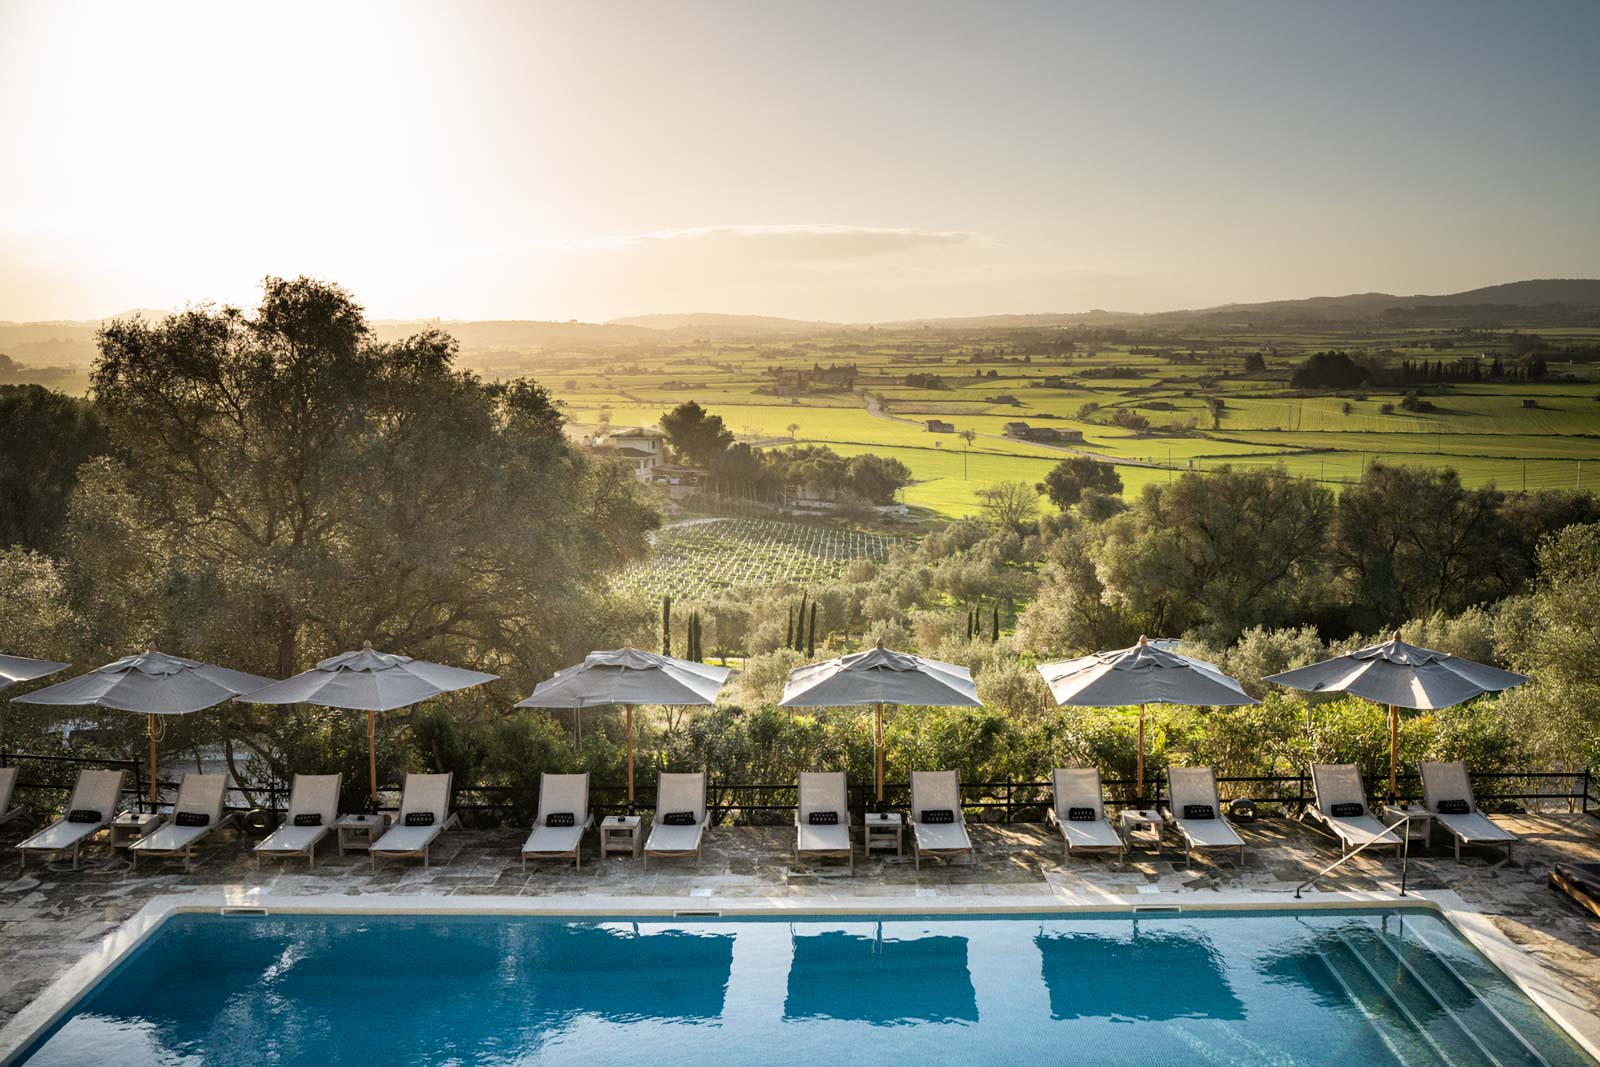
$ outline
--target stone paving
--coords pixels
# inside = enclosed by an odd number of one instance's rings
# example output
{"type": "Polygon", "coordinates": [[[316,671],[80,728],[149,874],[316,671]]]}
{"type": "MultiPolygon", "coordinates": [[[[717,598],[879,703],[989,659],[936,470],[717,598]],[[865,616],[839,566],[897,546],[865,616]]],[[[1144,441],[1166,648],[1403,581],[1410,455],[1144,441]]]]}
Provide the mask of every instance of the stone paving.
{"type": "MultiPolygon", "coordinates": [[[[1133,897],[1239,891],[1291,894],[1296,885],[1338,856],[1332,839],[1292,819],[1270,818],[1240,828],[1250,847],[1246,864],[1197,858],[1187,868],[1180,849],[1136,849],[1125,862],[1114,857],[1063,857],[1056,832],[1038,824],[971,825],[979,855],[976,867],[929,860],[917,871],[910,856],[875,852],[869,861],[857,854],[854,875],[841,861],[798,865],[791,857],[792,830],[784,827],[717,827],[708,832],[701,862],[598,858],[593,833],[588,837],[581,871],[549,861],[521,866],[517,853],[525,832],[513,829],[452,831],[443,835],[428,869],[415,862],[389,861],[374,872],[363,854],[340,857],[330,843],[313,871],[302,862],[270,862],[257,872],[247,850],[256,839],[225,831],[200,853],[191,873],[175,867],[133,873],[125,857],[99,847],[76,873],[66,864],[20,866],[14,846],[27,830],[14,824],[0,829],[0,1026],[103,937],[157,895],[236,886],[305,897],[324,894],[493,895],[540,897],[660,895],[813,899],[967,895],[1036,896],[1048,908],[1058,893],[1088,890],[1133,897]]],[[[1469,854],[1459,866],[1444,844],[1411,858],[1409,883],[1416,889],[1450,889],[1490,916],[1504,934],[1539,957],[1578,998],[1600,1012],[1600,922],[1546,886],[1553,862],[1600,862],[1600,820],[1565,814],[1497,818],[1524,839],[1511,863],[1500,863],[1500,853],[1469,854]]],[[[1397,861],[1361,856],[1321,883],[1325,889],[1392,891],[1397,883],[1397,861]]]]}

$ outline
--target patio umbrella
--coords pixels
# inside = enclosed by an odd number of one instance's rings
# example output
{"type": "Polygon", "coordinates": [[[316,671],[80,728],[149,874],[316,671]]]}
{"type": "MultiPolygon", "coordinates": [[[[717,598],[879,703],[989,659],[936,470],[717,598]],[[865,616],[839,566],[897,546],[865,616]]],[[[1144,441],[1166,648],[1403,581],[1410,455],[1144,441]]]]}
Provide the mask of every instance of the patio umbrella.
{"type": "Polygon", "coordinates": [[[1245,692],[1240,683],[1209,663],[1168,650],[1142,636],[1136,645],[1122,650],[1098,652],[1075,659],[1042,664],[1037,669],[1047,683],[1058,706],[1101,707],[1138,706],[1137,794],[1141,800],[1144,795],[1144,729],[1147,704],[1156,703],[1195,706],[1240,706],[1260,703],[1245,692]]]}
{"type": "Polygon", "coordinates": [[[916,706],[982,706],[967,668],[886,649],[880,640],[875,648],[815,664],[803,666],[790,672],[779,706],[785,708],[875,705],[876,797],[880,805],[883,801],[883,717],[885,705],[916,706]]]}
{"type": "Polygon", "coordinates": [[[146,714],[149,738],[150,800],[153,805],[157,798],[157,716],[180,715],[207,708],[269,684],[271,679],[157,652],[152,646],[141,653],[126,657],[69,680],[12,699],[18,702],[45,705],[78,705],[103,707],[146,714]]]}
{"type": "Polygon", "coordinates": [[[67,667],[66,663],[0,654],[0,691],[14,683],[32,680],[50,675],[67,667]]]}
{"type": "Polygon", "coordinates": [[[1329,660],[1270,676],[1264,680],[1292,688],[1319,693],[1344,692],[1388,706],[1391,755],[1390,796],[1397,796],[1399,708],[1430,710],[1452,706],[1489,692],[1501,691],[1530,681],[1529,677],[1403,642],[1397,629],[1389,641],[1355,650],[1329,660]]]}
{"type": "Polygon", "coordinates": [[[312,669],[247,694],[245,703],[274,704],[308,703],[326,707],[367,712],[371,797],[377,799],[376,754],[376,713],[405,707],[443,693],[464,689],[496,679],[497,675],[447,666],[395,654],[376,652],[368,640],[361,649],[322,660],[312,669]]]}
{"type": "Polygon", "coordinates": [[[625,708],[628,764],[628,806],[631,814],[635,800],[634,777],[634,705],[641,704],[672,706],[711,705],[730,674],[730,669],[637,650],[628,644],[622,649],[591,652],[582,663],[568,667],[537,685],[531,695],[514,706],[529,708],[580,709],[620,704],[625,708]]]}

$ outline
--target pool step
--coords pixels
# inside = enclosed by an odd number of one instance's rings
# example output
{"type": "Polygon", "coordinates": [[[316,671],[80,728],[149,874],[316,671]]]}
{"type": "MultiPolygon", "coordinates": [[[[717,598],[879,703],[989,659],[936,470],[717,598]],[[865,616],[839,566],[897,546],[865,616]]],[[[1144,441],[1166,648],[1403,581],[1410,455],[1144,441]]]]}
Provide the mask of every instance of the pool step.
{"type": "Polygon", "coordinates": [[[1455,1018],[1460,1025],[1503,1067],[1550,1067],[1549,1060],[1532,1045],[1515,1025],[1476,991],[1448,960],[1435,952],[1425,941],[1408,933],[1402,919],[1392,928],[1376,934],[1374,940],[1405,966],[1455,1018]]]}
{"type": "Polygon", "coordinates": [[[1392,1055],[1395,1063],[1411,1067],[1455,1067],[1457,1061],[1449,1057],[1405,1009],[1341,935],[1332,934],[1320,939],[1321,959],[1349,1000],[1362,1014],[1392,1055]]]}

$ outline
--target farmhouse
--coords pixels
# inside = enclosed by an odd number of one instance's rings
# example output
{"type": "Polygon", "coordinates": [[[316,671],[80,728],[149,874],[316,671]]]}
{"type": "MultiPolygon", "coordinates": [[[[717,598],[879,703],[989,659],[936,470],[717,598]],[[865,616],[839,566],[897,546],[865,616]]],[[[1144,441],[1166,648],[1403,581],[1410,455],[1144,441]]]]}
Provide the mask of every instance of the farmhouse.
{"type": "Polygon", "coordinates": [[[654,471],[666,462],[666,437],[661,431],[646,427],[634,427],[614,431],[608,434],[595,438],[591,446],[594,451],[619,455],[630,464],[636,477],[641,481],[652,482],[654,471]]]}
{"type": "Polygon", "coordinates": [[[937,419],[927,419],[925,422],[926,431],[932,433],[953,433],[955,430],[953,423],[937,419]]]}
{"type": "Polygon", "coordinates": [[[1004,430],[1005,436],[1017,439],[1044,443],[1063,442],[1083,442],[1083,434],[1081,430],[1049,427],[1034,427],[1024,422],[1010,422],[1005,424],[1004,430]]]}
{"type": "Polygon", "coordinates": [[[1005,436],[1024,440],[1028,439],[1031,431],[1029,426],[1026,422],[1018,421],[1012,421],[1004,424],[1003,432],[1005,436]]]}

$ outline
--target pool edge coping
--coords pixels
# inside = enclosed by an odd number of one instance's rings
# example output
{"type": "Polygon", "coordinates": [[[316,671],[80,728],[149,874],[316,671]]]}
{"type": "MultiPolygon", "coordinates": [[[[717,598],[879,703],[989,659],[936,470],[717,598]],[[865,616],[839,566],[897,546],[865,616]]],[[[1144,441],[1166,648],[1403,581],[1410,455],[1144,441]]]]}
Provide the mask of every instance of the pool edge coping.
{"type": "Polygon", "coordinates": [[[1140,899],[1109,893],[1089,894],[1060,891],[1048,896],[973,895],[901,898],[822,897],[598,896],[563,898],[363,894],[359,896],[302,896],[225,886],[216,890],[156,896],[92,948],[0,1028],[0,1067],[11,1067],[34,1039],[67,1015],[98,982],[174,915],[189,913],[343,914],[616,916],[622,915],[682,918],[876,914],[889,915],[1034,914],[1053,912],[1080,914],[1121,914],[1256,910],[1352,910],[1379,907],[1424,910],[1440,915],[1593,1059],[1600,1060],[1600,1013],[1591,1013],[1544,962],[1500,931],[1489,914],[1451,891],[1413,891],[1406,896],[1376,891],[1317,891],[1298,899],[1284,894],[1256,891],[1153,895],[1140,899]]]}

